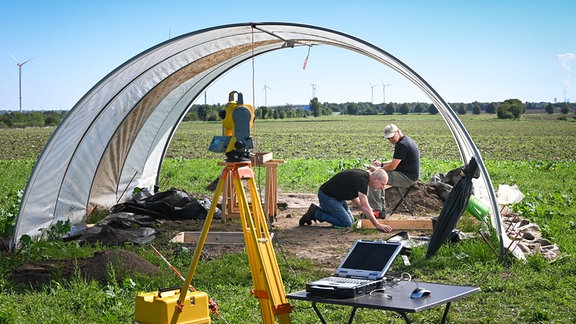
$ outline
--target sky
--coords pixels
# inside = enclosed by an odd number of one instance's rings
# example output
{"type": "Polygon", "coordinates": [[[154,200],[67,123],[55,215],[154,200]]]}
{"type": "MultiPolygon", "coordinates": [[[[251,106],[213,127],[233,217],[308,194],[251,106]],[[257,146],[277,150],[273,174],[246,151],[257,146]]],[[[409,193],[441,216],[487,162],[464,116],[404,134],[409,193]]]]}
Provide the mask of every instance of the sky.
{"type": "MultiPolygon", "coordinates": [[[[0,5],[0,110],[13,111],[46,110],[69,110],[99,81],[114,69],[138,54],[170,38],[202,29],[235,23],[258,22],[285,22],[306,24],[330,29],[362,39],[393,55],[414,70],[447,102],[497,102],[513,98],[526,102],[576,102],[576,79],[572,71],[576,66],[576,1],[553,0],[417,1],[358,0],[354,1],[243,1],[149,0],[51,1],[29,1],[3,1],[0,5]]],[[[430,102],[418,88],[384,65],[354,52],[328,46],[312,47],[305,70],[303,64],[308,52],[305,47],[288,51],[282,50],[263,55],[234,69],[212,84],[195,103],[227,103],[229,91],[243,92],[245,101],[257,107],[264,105],[307,104],[314,95],[322,102],[338,103],[351,102],[430,102]]]]}

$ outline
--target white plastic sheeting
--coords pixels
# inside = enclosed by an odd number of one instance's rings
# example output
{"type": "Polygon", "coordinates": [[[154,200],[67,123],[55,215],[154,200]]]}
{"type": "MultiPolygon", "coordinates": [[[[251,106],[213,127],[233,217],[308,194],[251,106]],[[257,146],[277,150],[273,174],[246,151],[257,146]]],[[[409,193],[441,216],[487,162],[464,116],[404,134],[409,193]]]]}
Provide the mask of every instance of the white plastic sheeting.
{"type": "Polygon", "coordinates": [[[472,156],[478,161],[481,177],[474,190],[481,191],[491,205],[492,222],[500,238],[501,249],[507,237],[502,237],[503,230],[492,184],[479,152],[466,130],[454,112],[432,87],[407,65],[385,51],[365,41],[340,32],[310,25],[271,22],[273,23],[246,23],[220,26],[197,31],[169,40],[147,50],[131,59],[110,73],[91,89],[73,108],[55,131],[40,156],[28,182],[22,201],[14,233],[13,247],[23,235],[40,236],[39,229],[48,228],[60,220],[78,224],[84,222],[96,209],[109,207],[129,199],[135,186],[151,189],[156,185],[165,151],[178,125],[194,100],[212,83],[229,70],[251,58],[275,50],[288,50],[295,47],[324,45],[335,46],[367,56],[395,70],[422,90],[435,106],[446,122],[459,148],[463,162],[468,162],[472,156]]]}

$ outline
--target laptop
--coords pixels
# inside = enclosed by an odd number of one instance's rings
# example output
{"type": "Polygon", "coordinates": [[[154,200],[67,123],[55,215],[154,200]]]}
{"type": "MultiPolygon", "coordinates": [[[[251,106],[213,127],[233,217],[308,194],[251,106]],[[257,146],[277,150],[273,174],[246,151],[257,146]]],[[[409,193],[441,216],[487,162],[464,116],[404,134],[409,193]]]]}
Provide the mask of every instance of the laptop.
{"type": "Polygon", "coordinates": [[[404,246],[399,242],[390,242],[379,240],[370,241],[364,240],[356,240],[353,245],[336,270],[334,275],[307,283],[306,286],[306,291],[314,296],[332,298],[352,298],[367,294],[376,289],[383,288],[385,281],[385,275],[404,246]]]}

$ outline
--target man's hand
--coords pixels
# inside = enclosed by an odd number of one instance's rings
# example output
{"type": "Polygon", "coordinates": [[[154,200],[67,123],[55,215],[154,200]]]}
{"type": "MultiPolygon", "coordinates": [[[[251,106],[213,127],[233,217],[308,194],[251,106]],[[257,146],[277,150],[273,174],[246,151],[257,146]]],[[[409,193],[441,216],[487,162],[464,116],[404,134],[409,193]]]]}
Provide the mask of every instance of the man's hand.
{"type": "Polygon", "coordinates": [[[392,231],[392,228],[388,225],[378,223],[377,229],[383,232],[388,233],[392,231]]]}
{"type": "Polygon", "coordinates": [[[377,229],[380,231],[385,232],[387,233],[392,231],[391,227],[387,225],[379,223],[375,216],[374,215],[372,210],[370,206],[369,205],[367,195],[364,194],[360,192],[358,192],[358,198],[354,198],[358,200],[360,209],[369,220],[375,227],[377,229]]]}

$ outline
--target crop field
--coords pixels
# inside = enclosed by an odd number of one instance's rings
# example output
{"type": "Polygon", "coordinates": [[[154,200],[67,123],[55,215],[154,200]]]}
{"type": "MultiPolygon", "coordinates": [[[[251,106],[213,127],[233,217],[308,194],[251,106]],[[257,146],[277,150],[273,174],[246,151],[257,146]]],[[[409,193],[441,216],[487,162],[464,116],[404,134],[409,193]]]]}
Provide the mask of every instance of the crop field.
{"type": "MultiPolygon", "coordinates": [[[[257,120],[254,126],[253,134],[255,138],[256,151],[271,152],[278,158],[365,159],[372,157],[384,158],[391,154],[389,144],[382,140],[383,127],[389,123],[397,123],[405,134],[411,136],[419,145],[422,157],[428,159],[459,160],[459,154],[451,133],[440,115],[417,115],[336,116],[315,118],[276,120],[257,120]]],[[[552,119],[545,115],[527,115],[521,120],[499,120],[493,115],[462,115],[460,119],[481,152],[484,160],[529,161],[547,160],[564,161],[573,160],[576,146],[576,121],[572,119],[568,120],[552,119]]],[[[221,122],[189,122],[181,124],[169,148],[166,158],[221,158],[218,154],[207,151],[212,136],[221,134],[221,122]]],[[[50,128],[23,129],[0,129],[0,160],[36,159],[54,129],[50,128]]]]}
{"type": "MultiPolygon", "coordinates": [[[[543,236],[559,246],[561,257],[552,263],[536,255],[523,262],[511,260],[503,264],[485,252],[484,243],[468,243],[445,249],[434,259],[427,260],[422,249],[413,250],[411,272],[423,280],[456,283],[479,286],[482,292],[457,302],[450,312],[450,321],[456,323],[572,323],[576,321],[573,299],[576,294],[576,201],[576,120],[570,115],[527,114],[521,120],[498,120],[493,114],[459,116],[481,154],[495,189],[501,184],[516,185],[527,197],[514,209],[524,217],[540,226],[543,236]]],[[[286,120],[257,120],[253,131],[256,152],[273,152],[274,158],[286,160],[279,168],[278,187],[285,192],[316,193],[317,187],[332,174],[343,168],[358,167],[372,159],[386,160],[391,159],[393,148],[382,136],[384,125],[394,123],[420,146],[422,161],[421,181],[427,181],[435,172],[446,172],[462,164],[457,145],[441,116],[411,115],[339,116],[286,120]]],[[[168,284],[164,278],[131,278],[120,285],[111,283],[105,287],[78,279],[70,283],[62,283],[55,280],[42,289],[15,288],[5,277],[6,273],[22,262],[74,255],[86,255],[102,247],[84,247],[58,242],[37,245],[14,256],[3,252],[0,264],[0,323],[50,322],[105,323],[130,323],[134,312],[133,301],[137,291],[150,291],[168,284]]],[[[170,144],[161,172],[159,182],[161,188],[177,187],[191,192],[206,193],[205,186],[217,177],[221,169],[216,162],[223,159],[222,155],[207,151],[212,136],[221,134],[221,122],[188,122],[180,125],[170,144]]],[[[36,159],[55,128],[0,130],[0,230],[17,211],[19,194],[23,190],[36,159]]],[[[260,321],[255,301],[247,305],[242,295],[251,284],[245,262],[246,254],[225,256],[200,266],[198,280],[204,285],[214,287],[220,300],[226,300],[223,312],[230,314],[231,323],[251,323],[260,321]],[[232,277],[239,284],[218,282],[210,273],[232,277]]],[[[287,285],[299,286],[318,274],[317,266],[298,259],[290,261],[300,272],[297,278],[281,268],[287,285]]],[[[381,313],[359,312],[358,317],[363,323],[400,323],[401,319],[381,313]]],[[[314,323],[313,311],[309,310],[294,313],[294,323],[314,323]]],[[[428,317],[418,313],[411,317],[417,322],[440,321],[441,313],[428,317]]],[[[188,266],[189,254],[171,260],[176,268],[184,269],[188,266]]],[[[334,314],[329,318],[336,322],[348,313],[344,310],[330,309],[334,314]]],[[[126,247],[151,258],[155,257],[144,248],[126,247]]],[[[213,318],[214,323],[222,322],[213,318]]]]}
{"type": "MultiPolygon", "coordinates": [[[[280,166],[279,187],[286,191],[301,191],[314,192],[319,184],[327,178],[327,173],[302,177],[304,169],[311,170],[326,163],[342,167],[357,167],[372,159],[387,160],[391,158],[393,148],[382,136],[383,127],[389,123],[396,123],[404,132],[418,143],[422,159],[422,173],[421,180],[426,181],[436,172],[446,172],[462,163],[457,145],[441,116],[423,115],[336,116],[317,118],[278,120],[257,120],[254,126],[255,151],[272,152],[275,158],[284,159],[288,162],[280,166]]],[[[558,176],[570,177],[561,173],[564,168],[570,169],[575,160],[576,146],[576,121],[546,114],[529,114],[520,120],[499,120],[493,115],[460,115],[462,122],[481,153],[495,187],[499,184],[517,184],[519,176],[529,181],[521,184],[529,191],[542,189],[542,182],[556,182],[552,189],[565,194],[574,194],[574,188],[557,181],[558,176]],[[534,179],[534,174],[545,170],[558,172],[538,180],[538,185],[528,179],[534,179]],[[508,173],[511,167],[524,172],[508,173]]],[[[205,185],[217,176],[220,170],[215,161],[224,159],[221,154],[209,152],[207,148],[213,136],[221,133],[221,122],[188,122],[180,125],[169,147],[159,182],[162,188],[173,186],[194,192],[202,192],[205,185]]],[[[5,170],[14,169],[5,176],[11,178],[0,186],[0,195],[5,196],[9,191],[6,186],[23,189],[34,162],[54,129],[50,128],[0,130],[0,160],[5,170]]]]}
{"type": "MultiPolygon", "coordinates": [[[[269,120],[257,121],[255,125],[256,149],[262,152],[273,152],[278,158],[347,159],[389,158],[391,154],[390,146],[382,137],[383,127],[389,123],[397,123],[405,134],[410,136],[418,143],[423,159],[459,160],[460,156],[455,141],[441,116],[421,115],[393,116],[376,115],[378,116],[340,116],[279,121],[269,120]]],[[[572,160],[576,141],[576,122],[556,120],[526,119],[515,121],[498,120],[492,115],[465,115],[460,118],[485,160],[512,160],[516,161],[537,160],[572,160]]],[[[186,123],[181,125],[168,153],[168,157],[196,158],[219,157],[214,153],[207,152],[207,147],[213,135],[219,135],[221,123],[186,123]]]]}

